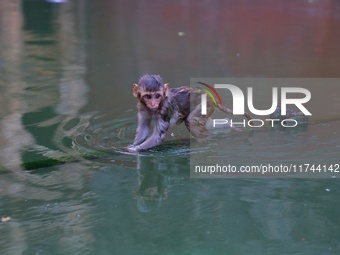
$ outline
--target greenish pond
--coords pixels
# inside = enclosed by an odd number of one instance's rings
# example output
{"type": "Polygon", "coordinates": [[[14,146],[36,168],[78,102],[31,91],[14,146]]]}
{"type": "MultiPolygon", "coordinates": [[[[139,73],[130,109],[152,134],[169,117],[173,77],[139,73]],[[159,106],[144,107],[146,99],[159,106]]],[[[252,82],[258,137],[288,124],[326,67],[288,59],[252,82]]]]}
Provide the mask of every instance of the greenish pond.
{"type": "MultiPolygon", "coordinates": [[[[340,29],[340,3],[336,1],[291,1],[281,0],[241,1],[187,1],[167,0],[115,1],[65,0],[61,1],[29,0],[0,0],[0,167],[0,254],[190,254],[194,255],[219,254],[280,254],[333,255],[340,253],[339,178],[258,178],[200,179],[190,178],[190,157],[204,152],[209,146],[204,143],[191,148],[188,134],[183,126],[173,128],[164,145],[134,156],[122,148],[132,142],[137,123],[135,101],[132,95],[132,86],[144,72],[160,74],[173,86],[187,85],[192,77],[338,78],[340,74],[340,29]]],[[[313,94],[319,98],[310,105],[318,120],[295,132],[266,129],[259,132],[228,132],[214,136],[212,145],[218,144],[222,154],[233,159],[256,158],[258,163],[268,158],[273,162],[292,158],[306,163],[321,160],[330,164],[339,163],[340,147],[340,88],[312,85],[313,94]]],[[[261,95],[259,100],[264,103],[266,95],[261,95]]]]}

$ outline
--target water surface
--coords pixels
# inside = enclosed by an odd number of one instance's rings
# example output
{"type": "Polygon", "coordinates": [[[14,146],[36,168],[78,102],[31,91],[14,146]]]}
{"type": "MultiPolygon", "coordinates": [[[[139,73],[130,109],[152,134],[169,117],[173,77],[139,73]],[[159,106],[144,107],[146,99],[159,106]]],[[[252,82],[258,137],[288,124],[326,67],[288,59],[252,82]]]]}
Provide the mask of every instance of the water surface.
{"type": "MultiPolygon", "coordinates": [[[[269,179],[193,179],[189,177],[189,155],[206,150],[204,145],[199,145],[196,151],[191,149],[189,137],[184,127],[173,128],[163,146],[133,156],[121,149],[133,140],[136,123],[135,100],[131,94],[132,84],[144,73],[158,73],[173,86],[187,85],[192,77],[222,77],[339,78],[340,5],[336,0],[318,1],[213,1],[78,1],[2,0],[0,6],[0,157],[2,171],[0,175],[0,217],[11,217],[10,221],[0,223],[0,254],[315,254],[339,254],[340,250],[338,213],[340,207],[337,202],[340,192],[338,178],[292,179],[273,178],[269,179]]],[[[216,142],[227,141],[229,146],[221,147],[229,157],[241,157],[256,151],[254,157],[276,161],[294,157],[302,160],[314,160],[320,157],[331,164],[337,160],[340,151],[339,126],[340,90],[336,87],[331,87],[331,99],[320,97],[320,103],[312,106],[320,119],[305,130],[293,133],[268,129],[261,132],[226,133],[212,139],[216,142]],[[239,144],[234,151],[233,144],[239,144]]],[[[321,95],[325,88],[315,85],[312,90],[321,95]]],[[[259,101],[265,102],[265,95],[259,101]]]]}

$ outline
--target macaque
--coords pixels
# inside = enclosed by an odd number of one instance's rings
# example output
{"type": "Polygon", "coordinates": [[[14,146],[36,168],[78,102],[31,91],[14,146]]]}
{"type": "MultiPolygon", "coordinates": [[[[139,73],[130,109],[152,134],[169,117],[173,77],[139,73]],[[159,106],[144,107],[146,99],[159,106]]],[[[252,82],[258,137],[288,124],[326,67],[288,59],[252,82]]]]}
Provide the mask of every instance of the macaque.
{"type": "MultiPolygon", "coordinates": [[[[184,122],[188,130],[197,140],[202,141],[206,140],[209,135],[206,126],[206,122],[213,113],[215,108],[215,104],[211,98],[207,96],[207,108],[206,115],[201,115],[201,96],[204,92],[198,89],[185,86],[176,88],[169,88],[169,84],[165,84],[159,75],[150,75],[146,74],[140,78],[138,84],[133,84],[133,94],[138,100],[137,109],[138,107],[138,125],[135,138],[133,144],[128,146],[127,149],[132,152],[136,152],[148,149],[160,145],[165,137],[170,124],[178,124],[184,122]],[[149,136],[150,129],[152,118],[155,122],[152,134],[149,136]]],[[[226,113],[233,114],[231,110],[217,103],[216,107],[226,113]]],[[[250,119],[250,115],[246,112],[245,117],[250,119]]]]}

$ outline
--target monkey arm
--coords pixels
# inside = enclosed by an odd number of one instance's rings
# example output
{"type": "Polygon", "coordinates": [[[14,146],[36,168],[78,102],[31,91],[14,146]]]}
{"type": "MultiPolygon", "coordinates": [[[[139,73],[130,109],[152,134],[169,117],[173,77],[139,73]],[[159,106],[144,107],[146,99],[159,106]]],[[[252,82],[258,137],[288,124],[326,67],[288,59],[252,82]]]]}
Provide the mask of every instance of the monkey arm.
{"type": "Polygon", "coordinates": [[[136,146],[135,150],[138,151],[145,150],[161,144],[166,135],[166,133],[170,125],[170,123],[169,122],[162,119],[163,118],[158,118],[156,123],[155,124],[154,130],[152,134],[146,141],[141,144],[137,146],[136,146]]]}
{"type": "Polygon", "coordinates": [[[139,145],[145,141],[148,135],[150,130],[151,120],[152,116],[150,112],[144,109],[140,109],[138,116],[138,125],[136,135],[134,141],[133,146],[139,145]]]}
{"type": "Polygon", "coordinates": [[[156,124],[155,125],[154,130],[152,134],[146,141],[139,145],[140,149],[141,150],[145,150],[161,144],[166,135],[166,133],[169,127],[169,122],[165,121],[162,119],[158,119],[156,124]]]}

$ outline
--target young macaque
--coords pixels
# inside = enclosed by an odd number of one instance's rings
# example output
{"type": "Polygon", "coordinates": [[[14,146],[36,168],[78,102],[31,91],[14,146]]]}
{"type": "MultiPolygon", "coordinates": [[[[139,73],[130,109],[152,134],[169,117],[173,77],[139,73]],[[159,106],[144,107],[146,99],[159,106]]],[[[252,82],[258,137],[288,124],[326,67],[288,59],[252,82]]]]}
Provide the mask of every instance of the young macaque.
{"type": "MultiPolygon", "coordinates": [[[[136,152],[148,149],[161,144],[170,125],[174,123],[178,124],[184,121],[187,128],[195,138],[202,141],[208,138],[209,135],[206,126],[207,121],[214,111],[215,105],[211,98],[207,96],[207,106],[206,115],[201,115],[201,96],[204,92],[198,89],[187,87],[169,88],[168,84],[164,84],[162,78],[158,75],[150,75],[146,74],[140,78],[138,84],[133,84],[133,94],[138,100],[138,126],[133,144],[128,146],[127,149],[132,152],[136,152]],[[153,133],[148,138],[152,119],[155,121],[153,133]]],[[[233,114],[231,110],[217,103],[216,107],[226,113],[233,114]]],[[[250,115],[246,112],[245,117],[250,120],[250,115]]]]}

